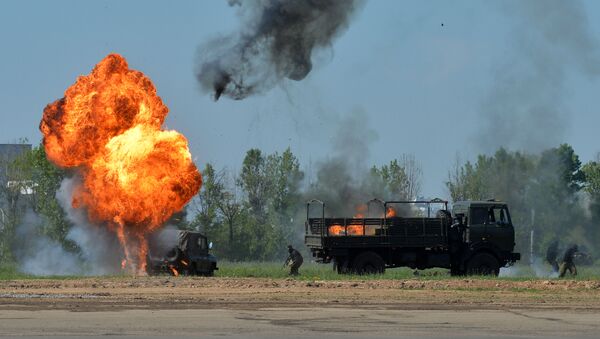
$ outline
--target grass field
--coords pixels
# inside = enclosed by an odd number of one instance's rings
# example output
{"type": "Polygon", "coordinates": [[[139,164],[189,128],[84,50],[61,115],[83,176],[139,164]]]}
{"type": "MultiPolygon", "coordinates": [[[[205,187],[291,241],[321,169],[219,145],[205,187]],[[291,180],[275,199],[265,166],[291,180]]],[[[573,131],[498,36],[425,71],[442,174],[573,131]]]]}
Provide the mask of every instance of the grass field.
{"type": "MultiPolygon", "coordinates": [[[[416,271],[408,268],[387,269],[384,275],[367,275],[363,276],[346,274],[340,275],[333,270],[332,265],[328,265],[313,263],[305,263],[300,269],[300,276],[293,278],[300,280],[361,280],[390,279],[394,280],[407,279],[439,280],[444,279],[461,279],[461,277],[451,277],[447,269],[432,269],[416,271]]],[[[279,262],[237,262],[219,261],[219,269],[215,275],[219,277],[226,277],[241,278],[245,277],[254,278],[289,278],[287,269],[279,262]]],[[[540,267],[537,274],[533,269],[526,265],[518,265],[508,269],[503,269],[500,277],[474,277],[480,279],[522,280],[541,279],[553,279],[547,274],[540,274],[540,272],[549,273],[549,267],[540,267]]],[[[81,276],[37,276],[19,272],[17,265],[2,265],[0,269],[0,280],[35,279],[77,279],[81,276]]],[[[600,280],[600,265],[588,266],[578,267],[579,274],[574,279],[581,280],[600,280]]],[[[130,274],[114,275],[115,278],[121,277],[130,277],[130,274]]],[[[566,279],[573,279],[568,275],[566,279]]]]}
{"type": "MultiPolygon", "coordinates": [[[[461,279],[461,277],[451,277],[448,269],[430,269],[417,271],[407,268],[401,268],[387,269],[384,274],[367,276],[361,275],[338,274],[333,270],[332,265],[328,265],[312,263],[306,263],[300,269],[300,275],[296,279],[309,280],[355,280],[378,279],[424,279],[428,280],[445,279],[461,279]]],[[[215,275],[223,277],[253,277],[276,278],[285,278],[289,277],[287,268],[283,268],[281,264],[273,262],[219,262],[219,270],[215,275]]],[[[483,279],[524,280],[531,279],[549,279],[550,275],[537,273],[533,269],[526,265],[519,265],[517,266],[502,270],[500,277],[475,277],[483,279]]],[[[575,279],[580,280],[600,280],[600,265],[598,266],[587,266],[578,268],[578,275],[575,279]]],[[[541,268],[546,268],[549,274],[550,266],[541,268]]],[[[567,276],[566,278],[573,279],[573,277],[567,276]]]]}

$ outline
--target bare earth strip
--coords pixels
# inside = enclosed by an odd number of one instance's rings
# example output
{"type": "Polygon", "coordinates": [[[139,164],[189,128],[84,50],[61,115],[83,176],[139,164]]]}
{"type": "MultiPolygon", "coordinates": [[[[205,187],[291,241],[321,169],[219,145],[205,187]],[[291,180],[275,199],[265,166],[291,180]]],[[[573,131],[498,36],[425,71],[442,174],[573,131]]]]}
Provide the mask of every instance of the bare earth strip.
{"type": "Polygon", "coordinates": [[[124,335],[170,337],[202,335],[206,336],[271,337],[334,337],[343,333],[345,337],[393,337],[404,336],[447,337],[481,336],[492,337],[518,336],[549,337],[596,337],[600,331],[600,281],[539,280],[525,281],[470,279],[424,280],[306,281],[287,279],[237,278],[142,277],[130,278],[117,277],[74,280],[29,280],[0,282],[0,336],[69,335],[124,335]]]}

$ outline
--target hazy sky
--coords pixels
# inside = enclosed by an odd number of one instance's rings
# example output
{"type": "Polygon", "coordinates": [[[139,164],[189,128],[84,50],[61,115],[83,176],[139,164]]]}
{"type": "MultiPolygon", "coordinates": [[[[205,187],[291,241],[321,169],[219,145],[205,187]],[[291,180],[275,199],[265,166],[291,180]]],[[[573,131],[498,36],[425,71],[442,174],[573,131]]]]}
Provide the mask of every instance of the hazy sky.
{"type": "Polygon", "coordinates": [[[199,45],[214,36],[239,29],[239,19],[227,1],[200,1],[3,1],[0,10],[0,39],[3,47],[0,56],[0,143],[12,142],[24,137],[37,144],[40,140],[39,122],[46,104],[60,98],[79,75],[88,74],[96,63],[109,53],[119,53],[126,57],[131,68],[140,70],[150,77],[170,111],[166,128],[179,130],[188,138],[193,156],[200,169],[207,162],[237,170],[247,149],[255,146],[267,152],[281,151],[290,146],[306,168],[331,154],[335,125],[352,111],[363,110],[369,118],[369,127],[379,134],[364,158],[370,164],[382,164],[404,153],[412,153],[421,161],[424,172],[424,195],[447,197],[447,192],[443,183],[457,154],[467,160],[502,143],[514,149],[528,149],[527,142],[511,142],[512,135],[486,138],[494,124],[505,126],[501,109],[495,109],[491,126],[486,105],[500,101],[514,113],[506,115],[514,125],[526,124],[524,131],[532,130],[543,147],[564,142],[570,143],[585,162],[600,151],[598,132],[600,126],[599,103],[600,83],[594,67],[598,67],[597,44],[600,39],[600,2],[586,1],[572,13],[562,9],[549,13],[540,7],[533,6],[530,13],[507,1],[368,1],[347,30],[332,46],[313,55],[315,66],[309,76],[301,82],[286,81],[268,93],[240,101],[224,98],[216,102],[200,91],[194,73],[199,45]],[[546,117],[544,109],[533,118],[522,122],[516,112],[533,97],[558,111],[546,117]],[[585,33],[583,39],[576,33],[566,32],[561,25],[576,27],[585,33]],[[514,99],[515,89],[523,96],[508,106],[503,101],[514,99]],[[527,15],[536,15],[542,23],[536,26],[527,15]],[[527,73],[541,61],[540,73],[527,73]],[[580,47],[585,55],[580,57],[577,51],[580,47]]]}

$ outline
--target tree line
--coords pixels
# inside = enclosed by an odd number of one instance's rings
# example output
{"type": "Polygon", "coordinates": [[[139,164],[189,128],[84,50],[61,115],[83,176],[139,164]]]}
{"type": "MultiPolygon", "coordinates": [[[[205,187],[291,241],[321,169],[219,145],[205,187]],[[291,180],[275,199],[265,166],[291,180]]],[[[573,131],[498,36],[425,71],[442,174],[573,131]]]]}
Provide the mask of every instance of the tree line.
{"type": "Polygon", "coordinates": [[[517,250],[526,255],[529,253],[529,241],[532,229],[534,233],[534,254],[543,255],[550,242],[558,239],[564,247],[571,243],[575,243],[589,252],[597,252],[597,245],[600,241],[600,157],[585,164],[582,163],[572,147],[566,143],[537,154],[514,152],[501,148],[492,155],[479,155],[475,161],[462,163],[458,160],[449,173],[446,185],[453,200],[478,200],[495,199],[505,201],[509,204],[512,220],[516,227],[517,250]]]}
{"type": "MultiPolygon", "coordinates": [[[[351,215],[358,204],[373,198],[388,200],[405,200],[418,198],[421,193],[422,167],[414,155],[402,155],[381,166],[373,166],[358,173],[340,159],[325,160],[317,165],[316,178],[309,181],[296,156],[289,149],[267,154],[258,149],[247,150],[239,172],[217,167],[209,163],[202,169],[203,185],[198,194],[183,211],[174,215],[168,223],[178,228],[203,231],[214,245],[214,253],[221,258],[235,261],[252,260],[269,260],[285,257],[288,243],[304,251],[303,241],[306,201],[314,197],[326,201],[329,210],[338,215],[351,215]]],[[[535,251],[542,253],[549,242],[556,236],[566,242],[576,242],[592,250],[600,238],[598,223],[600,219],[600,158],[583,165],[571,146],[564,144],[536,155],[499,149],[494,155],[479,155],[475,161],[456,162],[450,170],[446,184],[451,200],[483,200],[493,198],[508,202],[517,234],[517,250],[527,254],[529,232],[533,229],[537,238],[535,251]]],[[[60,243],[67,251],[78,252],[77,245],[68,240],[67,235],[72,226],[56,197],[61,181],[70,174],[56,167],[47,160],[42,145],[10,162],[0,162],[0,178],[13,184],[0,186],[0,261],[13,263],[18,229],[29,210],[44,220],[35,231],[60,243]]]]}

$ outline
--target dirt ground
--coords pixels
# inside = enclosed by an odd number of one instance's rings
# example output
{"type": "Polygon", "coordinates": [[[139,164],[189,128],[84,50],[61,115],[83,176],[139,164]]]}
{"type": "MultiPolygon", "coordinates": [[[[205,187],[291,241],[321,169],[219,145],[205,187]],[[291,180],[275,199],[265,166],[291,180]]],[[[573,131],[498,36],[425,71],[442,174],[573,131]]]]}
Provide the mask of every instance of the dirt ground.
{"type": "Polygon", "coordinates": [[[421,280],[310,281],[287,279],[176,277],[132,277],[91,278],[76,280],[28,280],[0,281],[0,309],[64,309],[86,311],[102,310],[106,308],[119,309],[157,308],[161,309],[202,308],[239,308],[342,305],[353,306],[364,306],[375,305],[386,308],[400,307],[405,308],[476,308],[491,309],[504,307],[517,308],[535,308],[558,307],[600,309],[600,281],[552,280],[521,281],[473,279],[421,280]]]}
{"type": "Polygon", "coordinates": [[[326,337],[345,333],[350,337],[363,337],[367,334],[380,337],[397,337],[399,328],[406,334],[429,337],[476,336],[499,337],[521,335],[549,337],[556,336],[586,337],[596,335],[600,329],[600,281],[548,280],[517,281],[476,279],[418,280],[308,281],[289,279],[164,277],[120,277],[71,280],[20,280],[0,282],[0,335],[34,336],[39,335],[153,335],[161,337],[196,335],[201,330],[204,336],[277,337],[285,333],[285,337],[326,337]]]}

